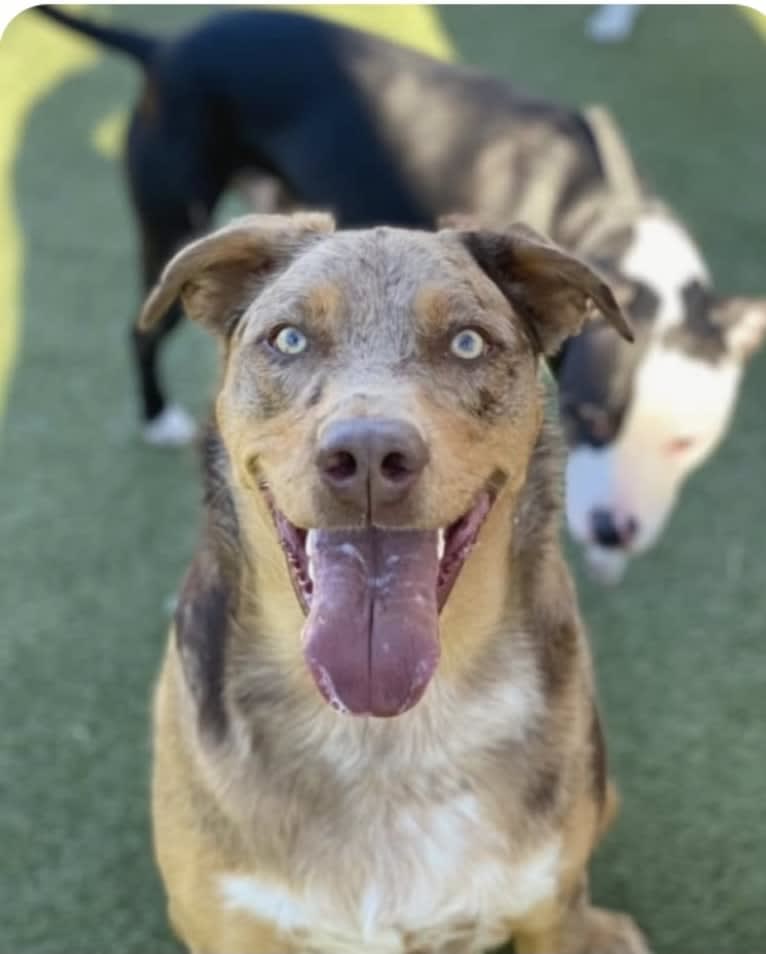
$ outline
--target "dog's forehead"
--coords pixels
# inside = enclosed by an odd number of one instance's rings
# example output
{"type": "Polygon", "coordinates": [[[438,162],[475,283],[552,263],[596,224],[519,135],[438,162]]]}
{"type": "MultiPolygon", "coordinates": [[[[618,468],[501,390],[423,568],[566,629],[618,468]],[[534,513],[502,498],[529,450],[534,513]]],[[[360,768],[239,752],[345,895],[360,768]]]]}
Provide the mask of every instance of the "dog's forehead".
{"type": "Polygon", "coordinates": [[[656,323],[658,331],[666,331],[682,323],[689,310],[688,288],[705,289],[710,283],[709,272],[700,252],[681,223],[663,214],[654,213],[641,218],[634,227],[631,241],[625,253],[621,255],[617,264],[618,271],[635,285],[637,299],[632,309],[656,323]]]}
{"type": "Polygon", "coordinates": [[[458,241],[443,234],[393,228],[382,226],[378,228],[335,233],[311,249],[300,263],[301,269],[305,267],[307,277],[313,272],[324,272],[341,282],[350,283],[360,292],[383,294],[407,290],[412,291],[427,281],[449,282],[458,278],[475,265],[467,251],[458,241]]]}
{"type": "Polygon", "coordinates": [[[326,301],[333,300],[352,322],[382,308],[390,315],[398,313],[409,315],[425,290],[441,291],[458,306],[462,298],[470,297],[470,289],[482,276],[472,257],[459,241],[441,234],[380,227],[373,229],[335,233],[307,248],[266,290],[257,303],[257,312],[262,315],[270,310],[284,308],[292,303],[316,301],[320,289],[326,301]]]}

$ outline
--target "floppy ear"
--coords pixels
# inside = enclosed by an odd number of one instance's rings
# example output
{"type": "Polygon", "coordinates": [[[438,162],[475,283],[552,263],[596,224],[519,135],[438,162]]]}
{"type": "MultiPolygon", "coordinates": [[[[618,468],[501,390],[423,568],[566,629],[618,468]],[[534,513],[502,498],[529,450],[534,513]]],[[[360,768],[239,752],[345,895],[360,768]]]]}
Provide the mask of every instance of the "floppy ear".
{"type": "Polygon", "coordinates": [[[187,315],[217,333],[225,334],[231,331],[244,310],[272,276],[308,244],[335,229],[332,217],[322,213],[301,213],[291,216],[267,215],[248,215],[237,219],[227,226],[186,246],[171,259],[143,306],[138,323],[139,329],[148,330],[163,316],[179,297],[187,315]]]}
{"type": "Polygon", "coordinates": [[[501,290],[527,326],[533,343],[541,354],[553,356],[567,338],[578,333],[588,319],[602,315],[626,340],[633,341],[633,330],[608,285],[587,265],[556,247],[527,226],[518,223],[505,232],[473,231],[459,233],[464,243],[479,265],[501,290]]]}
{"type": "Polygon", "coordinates": [[[753,299],[742,297],[735,297],[721,300],[713,307],[712,320],[722,331],[727,347],[738,360],[746,361],[761,345],[766,335],[766,299],[753,299]]]}

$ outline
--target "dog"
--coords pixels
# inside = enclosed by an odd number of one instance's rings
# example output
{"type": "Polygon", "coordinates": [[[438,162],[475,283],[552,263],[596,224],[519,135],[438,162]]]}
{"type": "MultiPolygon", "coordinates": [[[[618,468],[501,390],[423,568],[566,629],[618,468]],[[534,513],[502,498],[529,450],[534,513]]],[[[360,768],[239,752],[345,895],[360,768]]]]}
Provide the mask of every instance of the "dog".
{"type": "MultiPolygon", "coordinates": [[[[253,10],[221,14],[168,43],[83,21],[50,9],[48,15],[108,46],[131,55],[145,68],[145,85],[132,116],[127,144],[127,168],[142,239],[144,276],[150,285],[173,250],[193,233],[204,231],[221,192],[238,174],[258,172],[277,182],[299,203],[333,210],[341,224],[357,227],[382,223],[429,228],[441,214],[462,210],[478,215],[491,227],[523,219],[600,270],[616,290],[637,328],[638,346],[629,347],[597,323],[552,359],[570,453],[567,474],[567,522],[594,573],[604,581],[620,579],[629,558],[650,548],[659,538],[687,476],[709,458],[727,431],[745,364],[766,333],[766,300],[716,297],[702,254],[677,216],[641,183],[616,125],[602,107],[581,112],[521,95],[499,79],[430,58],[366,34],[288,12],[253,10]]],[[[181,312],[175,308],[151,332],[136,334],[135,343],[149,441],[171,443],[189,438],[192,422],[181,410],[167,405],[157,379],[157,350],[181,312]]]]}
{"type": "Polygon", "coordinates": [[[218,337],[224,368],[205,444],[205,526],[182,591],[155,696],[153,806],[155,847],[175,931],[194,954],[475,954],[513,937],[517,954],[641,954],[648,944],[630,918],[591,907],[588,897],[586,863],[614,808],[587,644],[560,544],[556,441],[544,416],[540,363],[597,312],[626,338],[630,328],[609,289],[589,268],[527,229],[415,231],[386,227],[335,232],[331,216],[308,212],[290,217],[249,215],[183,249],[170,261],[144,306],[142,323],[151,328],[180,297],[186,313],[218,337]]]}

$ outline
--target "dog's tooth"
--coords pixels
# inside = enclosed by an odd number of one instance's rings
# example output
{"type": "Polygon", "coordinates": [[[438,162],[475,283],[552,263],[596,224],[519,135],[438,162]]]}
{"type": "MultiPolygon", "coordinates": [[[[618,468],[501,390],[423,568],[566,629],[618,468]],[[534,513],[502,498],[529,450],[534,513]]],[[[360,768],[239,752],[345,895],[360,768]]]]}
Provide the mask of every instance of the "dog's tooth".
{"type": "Polygon", "coordinates": [[[315,580],[314,575],[313,566],[313,562],[310,555],[307,561],[307,572],[308,578],[313,584],[315,580]]]}
{"type": "Polygon", "coordinates": [[[444,531],[439,528],[437,535],[437,556],[440,561],[443,557],[445,546],[444,531]]]}
{"type": "Polygon", "coordinates": [[[316,531],[312,529],[307,531],[305,545],[306,553],[309,559],[309,564],[313,551],[316,531]]]}

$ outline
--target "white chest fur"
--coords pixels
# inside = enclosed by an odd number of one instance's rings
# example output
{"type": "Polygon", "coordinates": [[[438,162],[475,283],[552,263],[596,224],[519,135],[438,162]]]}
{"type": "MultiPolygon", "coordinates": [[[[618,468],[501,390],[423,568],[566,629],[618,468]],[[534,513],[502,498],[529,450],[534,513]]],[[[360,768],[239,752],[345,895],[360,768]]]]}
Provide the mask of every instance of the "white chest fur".
{"type": "Polygon", "coordinates": [[[560,850],[559,839],[553,839],[530,855],[515,859],[503,833],[486,829],[477,800],[471,795],[459,795],[439,806],[416,810],[394,806],[338,847],[335,855],[302,871],[299,890],[287,888],[286,884],[241,873],[222,873],[216,876],[216,890],[227,908],[273,924],[300,940],[302,950],[327,954],[402,954],[409,948],[438,952],[451,941],[465,941],[465,950],[480,951],[504,941],[508,934],[508,921],[523,914],[555,892],[560,850]]]}

